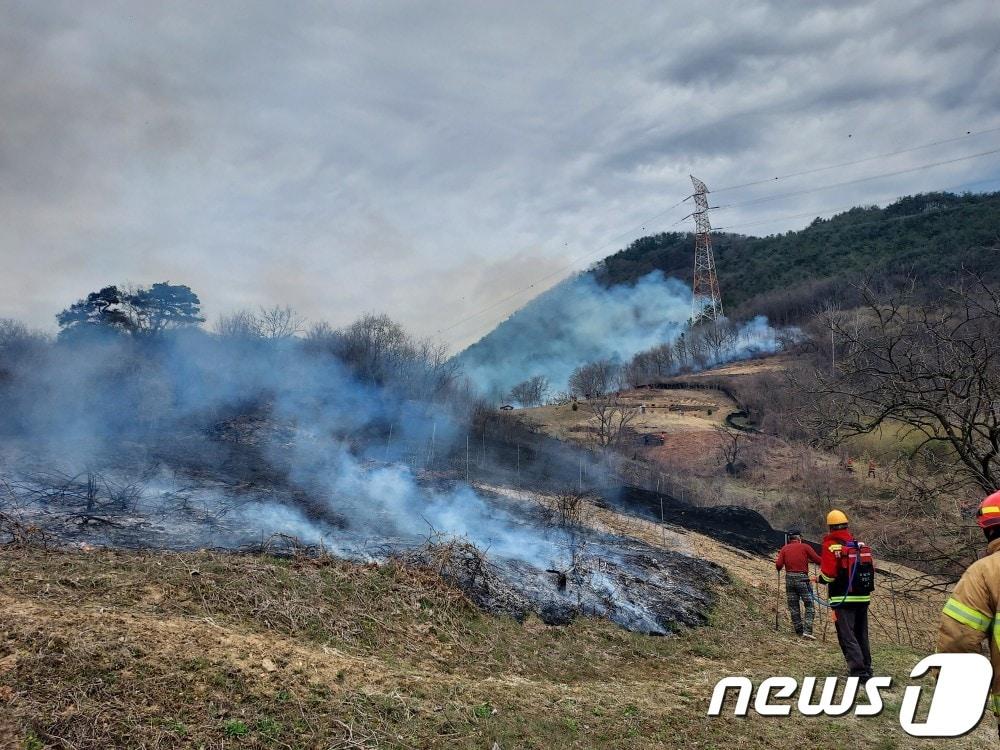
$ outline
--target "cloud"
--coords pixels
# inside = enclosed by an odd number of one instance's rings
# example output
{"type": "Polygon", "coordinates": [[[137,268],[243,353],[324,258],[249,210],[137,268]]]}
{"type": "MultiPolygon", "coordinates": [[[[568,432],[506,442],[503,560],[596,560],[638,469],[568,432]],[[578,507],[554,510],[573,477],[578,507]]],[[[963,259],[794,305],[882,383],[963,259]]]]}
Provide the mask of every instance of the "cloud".
{"type": "MultiPolygon", "coordinates": [[[[344,323],[365,310],[385,309],[424,336],[449,327],[445,338],[456,347],[475,339],[547,283],[459,326],[449,326],[576,259],[579,268],[640,234],[668,228],[686,209],[646,222],[687,193],[689,172],[719,187],[857,158],[1000,125],[1000,21],[991,1],[870,3],[723,2],[701,10],[679,3],[470,4],[225,2],[221,3],[6,2],[0,36],[0,110],[5,114],[0,136],[0,313],[51,328],[54,312],[92,289],[118,280],[187,282],[201,294],[210,316],[245,305],[291,303],[309,318],[344,323]]],[[[718,213],[715,224],[733,226],[775,217],[753,231],[780,231],[809,222],[783,216],[1000,177],[1000,160],[987,158],[718,213]]],[[[785,193],[1000,146],[1000,133],[781,184],[785,193]]],[[[727,194],[736,203],[767,194],[765,186],[727,194]]]]}

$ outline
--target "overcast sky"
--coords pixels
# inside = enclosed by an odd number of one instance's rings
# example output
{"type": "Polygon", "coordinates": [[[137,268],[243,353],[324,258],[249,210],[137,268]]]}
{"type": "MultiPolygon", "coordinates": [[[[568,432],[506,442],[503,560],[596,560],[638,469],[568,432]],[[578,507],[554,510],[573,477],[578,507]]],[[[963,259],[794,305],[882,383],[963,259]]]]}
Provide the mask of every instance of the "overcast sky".
{"type": "MultiPolygon", "coordinates": [[[[1000,7],[995,0],[864,3],[751,2],[372,2],[0,2],[0,314],[52,330],[56,311],[99,286],[122,281],[187,283],[200,295],[209,318],[244,306],[291,304],[309,319],[343,324],[364,311],[385,311],[421,335],[438,335],[457,349],[546,286],[640,235],[666,229],[688,229],[687,204],[665,211],[690,192],[689,172],[718,188],[961,136],[958,142],[713,196],[720,205],[829,185],[999,148],[1000,107],[1000,7]],[[494,303],[489,312],[452,328],[456,322],[494,303]],[[496,303],[535,282],[530,292],[496,303]]],[[[758,235],[804,226],[811,217],[781,218],[936,188],[999,189],[1000,154],[716,212],[713,223],[758,235]]]]}

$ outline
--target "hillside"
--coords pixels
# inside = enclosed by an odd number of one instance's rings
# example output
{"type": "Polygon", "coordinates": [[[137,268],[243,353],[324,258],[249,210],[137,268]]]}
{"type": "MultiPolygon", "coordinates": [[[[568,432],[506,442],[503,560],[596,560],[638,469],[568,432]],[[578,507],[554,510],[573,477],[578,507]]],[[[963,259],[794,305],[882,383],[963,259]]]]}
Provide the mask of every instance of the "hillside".
{"type": "MultiPolygon", "coordinates": [[[[857,207],[827,219],[816,219],[803,230],[761,237],[719,232],[713,236],[719,279],[727,309],[740,318],[764,313],[777,323],[793,322],[816,305],[818,296],[841,292],[846,285],[868,275],[889,279],[911,275],[924,282],[949,279],[966,269],[995,278],[1000,268],[1000,193],[966,194],[930,193],[901,198],[887,207],[857,207]]],[[[597,265],[591,272],[604,287],[630,284],[656,269],[690,284],[693,237],[687,233],[666,233],[639,239],[597,265]]]]}
{"type": "Polygon", "coordinates": [[[845,748],[982,747],[995,732],[990,719],[958,741],[918,741],[903,734],[896,715],[909,669],[929,650],[941,595],[916,592],[906,581],[913,573],[897,566],[882,566],[896,581],[905,631],[894,628],[888,594],[874,608],[873,654],[880,673],[895,678],[882,715],[859,722],[854,719],[705,719],[705,711],[715,682],[724,675],[743,674],[757,682],[769,675],[839,674],[844,666],[830,628],[819,625],[817,643],[793,641],[786,622],[774,633],[774,569],[768,561],[679,528],[662,526],[589,506],[585,524],[707,558],[725,566],[731,578],[707,624],[663,639],[630,633],[605,621],[582,619],[568,626],[546,627],[533,617],[523,624],[483,614],[433,572],[394,565],[361,565],[327,559],[286,559],[205,552],[190,554],[50,550],[14,546],[0,551],[0,747],[64,747],[589,748],[731,748],[736,736],[748,747],[808,746],[845,748]]]}
{"type": "MultiPolygon", "coordinates": [[[[855,293],[853,285],[865,278],[890,283],[912,276],[924,284],[953,281],[965,269],[995,280],[1000,271],[1000,193],[966,194],[935,193],[906,197],[886,207],[858,207],[828,219],[817,219],[802,231],[759,237],[719,232],[713,238],[724,304],[730,319],[745,322],[743,345],[729,356],[733,360],[775,351],[775,331],[766,327],[764,320],[777,327],[800,323],[830,299],[849,306],[855,293]]],[[[638,353],[679,338],[689,319],[693,236],[687,233],[664,233],[635,240],[631,245],[533,299],[455,358],[480,388],[493,397],[532,375],[546,376],[554,392],[564,390],[569,373],[579,365],[599,359],[626,362],[638,353]]]]}

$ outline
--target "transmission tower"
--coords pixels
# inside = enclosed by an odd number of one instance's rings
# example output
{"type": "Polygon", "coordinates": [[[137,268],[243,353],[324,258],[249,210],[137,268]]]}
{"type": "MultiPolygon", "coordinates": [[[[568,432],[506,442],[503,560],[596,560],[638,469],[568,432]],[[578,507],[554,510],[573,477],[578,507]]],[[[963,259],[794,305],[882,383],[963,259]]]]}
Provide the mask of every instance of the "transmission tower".
{"type": "Polygon", "coordinates": [[[696,226],[693,283],[692,289],[693,295],[691,324],[694,325],[703,320],[717,321],[724,316],[711,241],[711,226],[708,214],[710,208],[707,197],[708,189],[700,179],[690,176],[695,190],[693,196],[696,209],[691,215],[695,220],[696,226]]]}

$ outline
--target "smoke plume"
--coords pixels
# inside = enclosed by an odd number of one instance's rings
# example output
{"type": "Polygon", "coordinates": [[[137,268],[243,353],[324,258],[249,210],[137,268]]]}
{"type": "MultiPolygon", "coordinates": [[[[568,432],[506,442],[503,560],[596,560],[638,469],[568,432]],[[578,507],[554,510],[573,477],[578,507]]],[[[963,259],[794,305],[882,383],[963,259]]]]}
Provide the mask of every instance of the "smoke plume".
{"type": "MultiPolygon", "coordinates": [[[[582,274],[564,282],[530,303],[501,324],[492,332],[460,354],[458,360],[474,383],[492,398],[507,391],[515,384],[537,375],[546,376],[554,389],[564,389],[573,370],[588,362],[605,359],[625,365],[634,355],[659,345],[674,342],[688,330],[692,299],[690,288],[676,278],[665,277],[660,271],[654,271],[629,284],[604,287],[590,274],[582,274]]],[[[692,369],[776,351],[778,347],[777,334],[763,317],[740,326],[735,341],[718,354],[687,366],[692,369]]]]}
{"type": "MultiPolygon", "coordinates": [[[[534,608],[556,623],[581,613],[598,614],[635,629],[667,633],[675,616],[696,622],[706,591],[672,576],[697,568],[688,558],[631,544],[627,554],[614,537],[554,523],[536,506],[477,489],[456,473],[455,457],[463,452],[468,473],[472,433],[483,442],[476,469],[509,484],[544,475],[550,483],[577,486],[594,457],[566,446],[553,446],[549,456],[516,437],[517,423],[483,407],[454,366],[434,347],[414,341],[385,318],[370,316],[339,332],[320,327],[307,338],[212,334],[195,326],[149,334],[92,329],[51,340],[18,331],[0,341],[0,480],[0,542],[10,518],[24,527],[41,528],[63,541],[184,549],[203,547],[241,548],[280,535],[354,559],[380,559],[442,539],[462,539],[496,566],[492,587],[505,586],[504,602],[517,601],[516,616],[534,608]],[[637,577],[652,582],[642,598],[626,590],[637,577]],[[484,413],[501,420],[490,435],[476,417],[484,413]]],[[[657,282],[646,280],[641,286],[652,302],[657,282]]],[[[465,584],[482,587],[475,564],[465,584]]],[[[634,347],[646,342],[633,327],[634,347]]],[[[498,601],[495,589],[483,601],[498,601]]]]}

